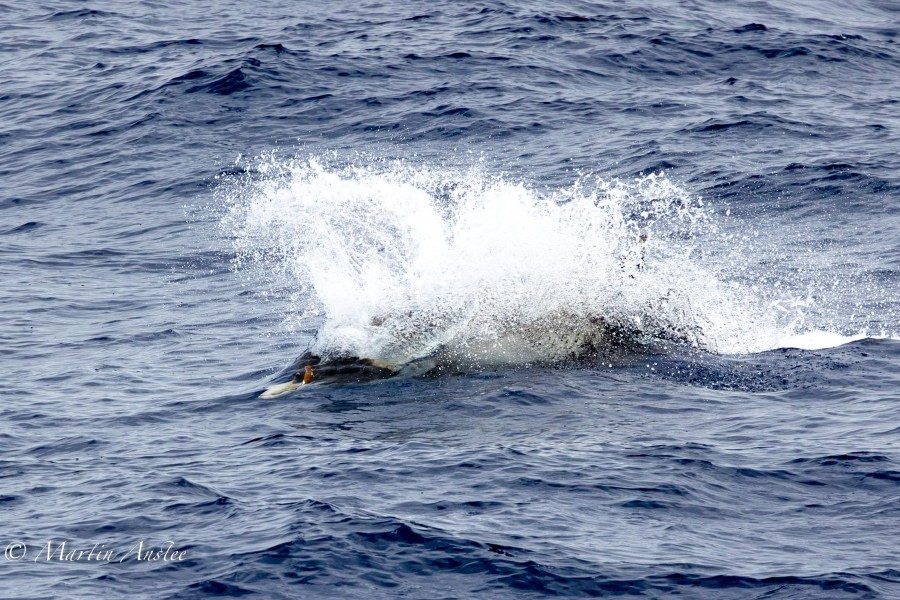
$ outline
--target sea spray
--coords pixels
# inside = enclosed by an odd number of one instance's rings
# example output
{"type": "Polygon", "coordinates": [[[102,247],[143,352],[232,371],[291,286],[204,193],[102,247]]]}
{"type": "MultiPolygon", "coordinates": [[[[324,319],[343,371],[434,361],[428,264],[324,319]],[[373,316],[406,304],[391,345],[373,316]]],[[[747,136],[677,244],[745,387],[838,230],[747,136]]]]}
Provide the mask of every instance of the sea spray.
{"type": "Polygon", "coordinates": [[[216,190],[222,207],[221,226],[234,243],[236,268],[250,273],[258,284],[291,296],[290,316],[303,323],[314,320],[318,331],[312,351],[322,354],[362,356],[400,365],[430,356],[442,361],[480,366],[562,360],[624,343],[646,347],[671,345],[718,353],[746,353],[771,349],[796,332],[787,327],[793,316],[785,313],[786,298],[763,294],[728,274],[747,271],[740,247],[726,244],[718,223],[726,217],[660,173],[622,181],[581,174],[569,187],[541,192],[521,182],[487,174],[481,168],[455,169],[398,161],[361,161],[357,164],[315,157],[286,159],[270,155],[259,158],[243,175],[228,177],[216,190]]]}

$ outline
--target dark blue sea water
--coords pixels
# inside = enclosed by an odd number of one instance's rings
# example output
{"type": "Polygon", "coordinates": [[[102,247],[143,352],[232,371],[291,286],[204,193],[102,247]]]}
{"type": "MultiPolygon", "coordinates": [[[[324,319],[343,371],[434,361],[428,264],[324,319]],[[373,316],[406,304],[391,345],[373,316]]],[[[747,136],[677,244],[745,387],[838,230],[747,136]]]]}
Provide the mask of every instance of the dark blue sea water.
{"type": "Polygon", "coordinates": [[[623,598],[900,598],[900,5],[894,0],[511,2],[308,2],[0,0],[0,532],[2,597],[516,598],[609,596],[623,598]],[[400,372],[397,377],[362,383],[320,380],[272,398],[259,398],[268,387],[290,380],[304,351],[329,359],[360,356],[400,372]]]}

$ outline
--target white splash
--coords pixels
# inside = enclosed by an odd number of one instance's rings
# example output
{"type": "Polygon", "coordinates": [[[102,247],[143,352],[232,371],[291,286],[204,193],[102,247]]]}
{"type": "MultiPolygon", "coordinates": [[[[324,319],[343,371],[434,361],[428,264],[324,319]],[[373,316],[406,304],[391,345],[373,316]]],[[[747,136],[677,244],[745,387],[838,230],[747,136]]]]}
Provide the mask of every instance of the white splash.
{"type": "Polygon", "coordinates": [[[819,350],[837,347],[845,344],[864,339],[868,337],[877,337],[888,340],[889,336],[871,336],[863,332],[852,335],[844,335],[833,332],[818,330],[815,330],[797,334],[793,334],[782,337],[777,343],[777,347],[784,348],[793,348],[807,350],[819,350]]]}
{"type": "MultiPolygon", "coordinates": [[[[707,247],[727,248],[714,211],[661,174],[627,181],[582,177],[568,188],[545,194],[518,182],[488,176],[477,170],[457,171],[398,162],[376,162],[366,166],[325,166],[318,160],[281,160],[271,157],[259,160],[255,173],[225,181],[218,193],[225,208],[221,225],[234,242],[238,268],[248,269],[274,289],[290,288],[299,321],[316,320],[318,331],[314,352],[363,356],[399,365],[438,354],[450,361],[488,364],[559,360],[611,344],[617,334],[645,344],[675,343],[717,353],[751,353],[788,345],[820,345],[825,337],[796,331],[797,317],[785,314],[785,298],[763,297],[759,290],[729,279],[728,272],[742,272],[740,248],[725,256],[710,256],[707,247]]],[[[852,339],[833,334],[826,343],[852,339]]]]}

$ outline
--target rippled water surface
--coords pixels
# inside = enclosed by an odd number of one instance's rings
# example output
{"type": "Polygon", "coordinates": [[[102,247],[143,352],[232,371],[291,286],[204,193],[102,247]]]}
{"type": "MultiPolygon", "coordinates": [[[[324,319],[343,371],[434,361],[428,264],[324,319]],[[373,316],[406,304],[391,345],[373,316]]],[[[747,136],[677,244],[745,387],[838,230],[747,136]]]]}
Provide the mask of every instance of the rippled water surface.
{"type": "Polygon", "coordinates": [[[900,7],[890,0],[771,2],[334,2],[0,2],[0,277],[2,588],[5,597],[491,598],[584,597],[785,598],[900,598],[900,135],[900,7]],[[366,383],[319,380],[269,399],[259,398],[267,387],[289,381],[305,351],[330,359],[358,355],[400,374],[366,383]]]}

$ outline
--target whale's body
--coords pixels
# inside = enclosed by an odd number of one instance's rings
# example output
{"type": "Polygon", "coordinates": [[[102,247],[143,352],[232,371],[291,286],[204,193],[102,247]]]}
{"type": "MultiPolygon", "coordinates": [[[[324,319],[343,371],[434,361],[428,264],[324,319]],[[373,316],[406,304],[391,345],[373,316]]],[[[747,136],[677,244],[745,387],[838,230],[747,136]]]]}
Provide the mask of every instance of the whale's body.
{"type": "MultiPolygon", "coordinates": [[[[265,399],[277,397],[310,385],[359,384],[401,376],[438,375],[490,368],[500,368],[527,365],[557,366],[563,364],[625,364],[646,353],[648,347],[638,330],[613,326],[602,318],[593,319],[580,331],[565,327],[565,321],[546,323],[541,328],[513,331],[501,337],[470,341],[461,346],[441,346],[429,353],[414,355],[395,353],[399,360],[365,358],[348,354],[304,352],[283,374],[291,379],[268,386],[260,397],[265,399]],[[548,352],[550,346],[558,350],[548,352]]],[[[673,332],[663,338],[671,342],[690,345],[688,339],[673,332]]],[[[413,346],[408,337],[404,340],[413,346]]]]}

